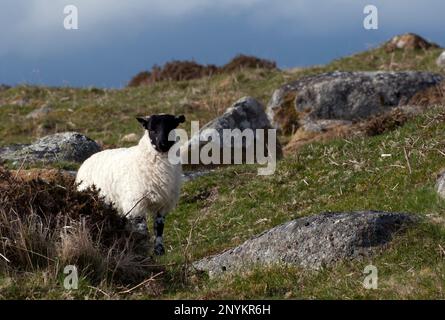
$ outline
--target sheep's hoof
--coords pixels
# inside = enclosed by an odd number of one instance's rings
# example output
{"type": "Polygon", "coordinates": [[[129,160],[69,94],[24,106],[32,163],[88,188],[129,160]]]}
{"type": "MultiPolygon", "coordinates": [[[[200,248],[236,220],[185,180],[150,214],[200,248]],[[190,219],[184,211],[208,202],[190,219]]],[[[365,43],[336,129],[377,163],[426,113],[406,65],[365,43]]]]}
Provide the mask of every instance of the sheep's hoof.
{"type": "Polygon", "coordinates": [[[165,250],[163,245],[161,244],[156,244],[154,250],[155,255],[159,255],[157,256],[163,255],[165,254],[165,250]]]}

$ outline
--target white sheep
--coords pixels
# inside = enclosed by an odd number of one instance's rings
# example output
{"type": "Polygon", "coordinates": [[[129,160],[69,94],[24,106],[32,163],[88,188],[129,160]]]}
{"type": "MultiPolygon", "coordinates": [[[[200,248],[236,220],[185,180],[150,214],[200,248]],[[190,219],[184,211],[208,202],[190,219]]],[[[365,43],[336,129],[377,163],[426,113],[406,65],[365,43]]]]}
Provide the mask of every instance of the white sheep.
{"type": "Polygon", "coordinates": [[[176,206],[179,197],[182,175],[181,164],[172,164],[168,158],[168,152],[175,142],[167,140],[169,133],[185,121],[185,117],[163,114],[137,118],[146,130],[138,145],[128,148],[111,149],[94,154],[84,162],[77,173],[76,180],[79,190],[84,190],[94,185],[108,203],[112,203],[121,214],[130,218],[139,232],[147,232],[146,223],[146,216],[149,212],[153,214],[154,220],[155,246],[155,254],[164,254],[163,240],[162,236],[166,214],[176,206]]]}

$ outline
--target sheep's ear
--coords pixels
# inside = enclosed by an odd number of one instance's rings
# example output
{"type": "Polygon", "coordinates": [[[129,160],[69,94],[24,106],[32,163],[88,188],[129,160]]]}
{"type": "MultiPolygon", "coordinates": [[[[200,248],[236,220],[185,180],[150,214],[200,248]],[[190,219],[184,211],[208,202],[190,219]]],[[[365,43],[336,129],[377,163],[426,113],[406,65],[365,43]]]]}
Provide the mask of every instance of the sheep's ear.
{"type": "Polygon", "coordinates": [[[138,121],[145,129],[150,130],[151,124],[151,118],[149,117],[138,117],[136,118],[138,121]]]}
{"type": "Polygon", "coordinates": [[[179,115],[181,116],[177,116],[176,118],[179,124],[180,123],[184,123],[185,121],[185,116],[183,115],[179,115]]]}

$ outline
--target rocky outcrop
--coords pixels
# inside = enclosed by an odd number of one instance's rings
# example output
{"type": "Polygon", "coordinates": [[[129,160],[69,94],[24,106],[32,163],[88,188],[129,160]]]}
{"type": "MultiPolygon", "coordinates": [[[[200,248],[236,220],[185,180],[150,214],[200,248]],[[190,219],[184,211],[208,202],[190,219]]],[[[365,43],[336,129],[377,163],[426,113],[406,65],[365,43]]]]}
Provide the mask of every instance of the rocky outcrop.
{"type": "Polygon", "coordinates": [[[444,68],[445,68],[445,51],[443,52],[442,52],[440,56],[437,58],[436,62],[439,67],[444,68]]]}
{"type": "Polygon", "coordinates": [[[371,254],[385,246],[393,237],[397,233],[417,220],[413,215],[401,213],[393,213],[366,211],[351,213],[326,213],[297,219],[278,226],[259,235],[245,242],[239,246],[216,255],[197,261],[193,265],[198,271],[208,271],[210,276],[216,276],[227,272],[247,270],[253,266],[279,264],[288,264],[310,269],[318,269],[323,266],[331,265],[341,260],[349,259],[357,259],[371,254]]]}
{"type": "Polygon", "coordinates": [[[438,84],[444,79],[441,75],[424,72],[342,72],[327,73],[306,77],[285,85],[275,91],[267,107],[267,113],[272,125],[286,133],[290,133],[301,125],[305,118],[332,120],[345,120],[349,121],[363,119],[379,113],[385,112],[397,106],[406,104],[409,99],[419,91],[438,84]]]}
{"type": "Polygon", "coordinates": [[[392,52],[396,50],[419,50],[421,49],[426,50],[432,48],[436,48],[440,47],[437,44],[430,42],[418,35],[413,33],[405,33],[407,34],[398,35],[394,37],[390,40],[384,44],[384,49],[388,52],[392,52]]]}
{"type": "MultiPolygon", "coordinates": [[[[254,136],[258,129],[265,129],[265,140],[266,144],[264,149],[267,150],[267,129],[273,129],[267,116],[263,105],[252,97],[243,97],[237,101],[230,107],[226,111],[223,115],[208,123],[200,129],[198,133],[194,135],[182,149],[183,158],[190,154],[191,147],[194,143],[201,148],[209,143],[212,143],[212,139],[205,136],[205,132],[209,129],[217,132],[219,138],[218,142],[221,155],[222,155],[225,149],[232,149],[231,154],[237,147],[245,151],[246,147],[245,139],[242,141],[242,145],[238,145],[232,142],[224,141],[224,130],[227,129],[233,130],[238,128],[241,132],[247,129],[253,130],[254,136]]],[[[276,140],[276,153],[279,158],[281,155],[281,146],[278,140],[276,140]]],[[[258,142],[255,138],[255,143],[259,143],[258,142]]]]}
{"type": "Polygon", "coordinates": [[[51,135],[39,139],[32,144],[24,145],[16,145],[0,148],[0,159],[18,162],[24,161],[35,162],[41,161],[50,162],[64,161],[77,162],[82,162],[95,153],[101,150],[100,146],[94,141],[79,133],[73,132],[64,132],[51,135]]]}

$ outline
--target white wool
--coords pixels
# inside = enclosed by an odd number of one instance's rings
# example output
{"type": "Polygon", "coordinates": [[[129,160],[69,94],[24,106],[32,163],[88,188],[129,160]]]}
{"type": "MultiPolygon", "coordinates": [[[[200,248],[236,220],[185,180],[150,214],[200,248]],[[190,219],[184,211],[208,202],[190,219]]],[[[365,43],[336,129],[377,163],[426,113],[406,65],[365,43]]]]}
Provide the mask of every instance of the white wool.
{"type": "Polygon", "coordinates": [[[161,153],[155,150],[151,143],[147,131],[137,145],[132,147],[107,150],[94,154],[83,163],[77,174],[76,181],[79,185],[78,189],[83,190],[94,185],[107,202],[112,204],[118,209],[120,213],[129,217],[145,217],[149,211],[154,215],[158,214],[165,215],[176,206],[179,196],[182,178],[182,169],[180,164],[173,165],[169,162],[167,153],[161,153]]]}

